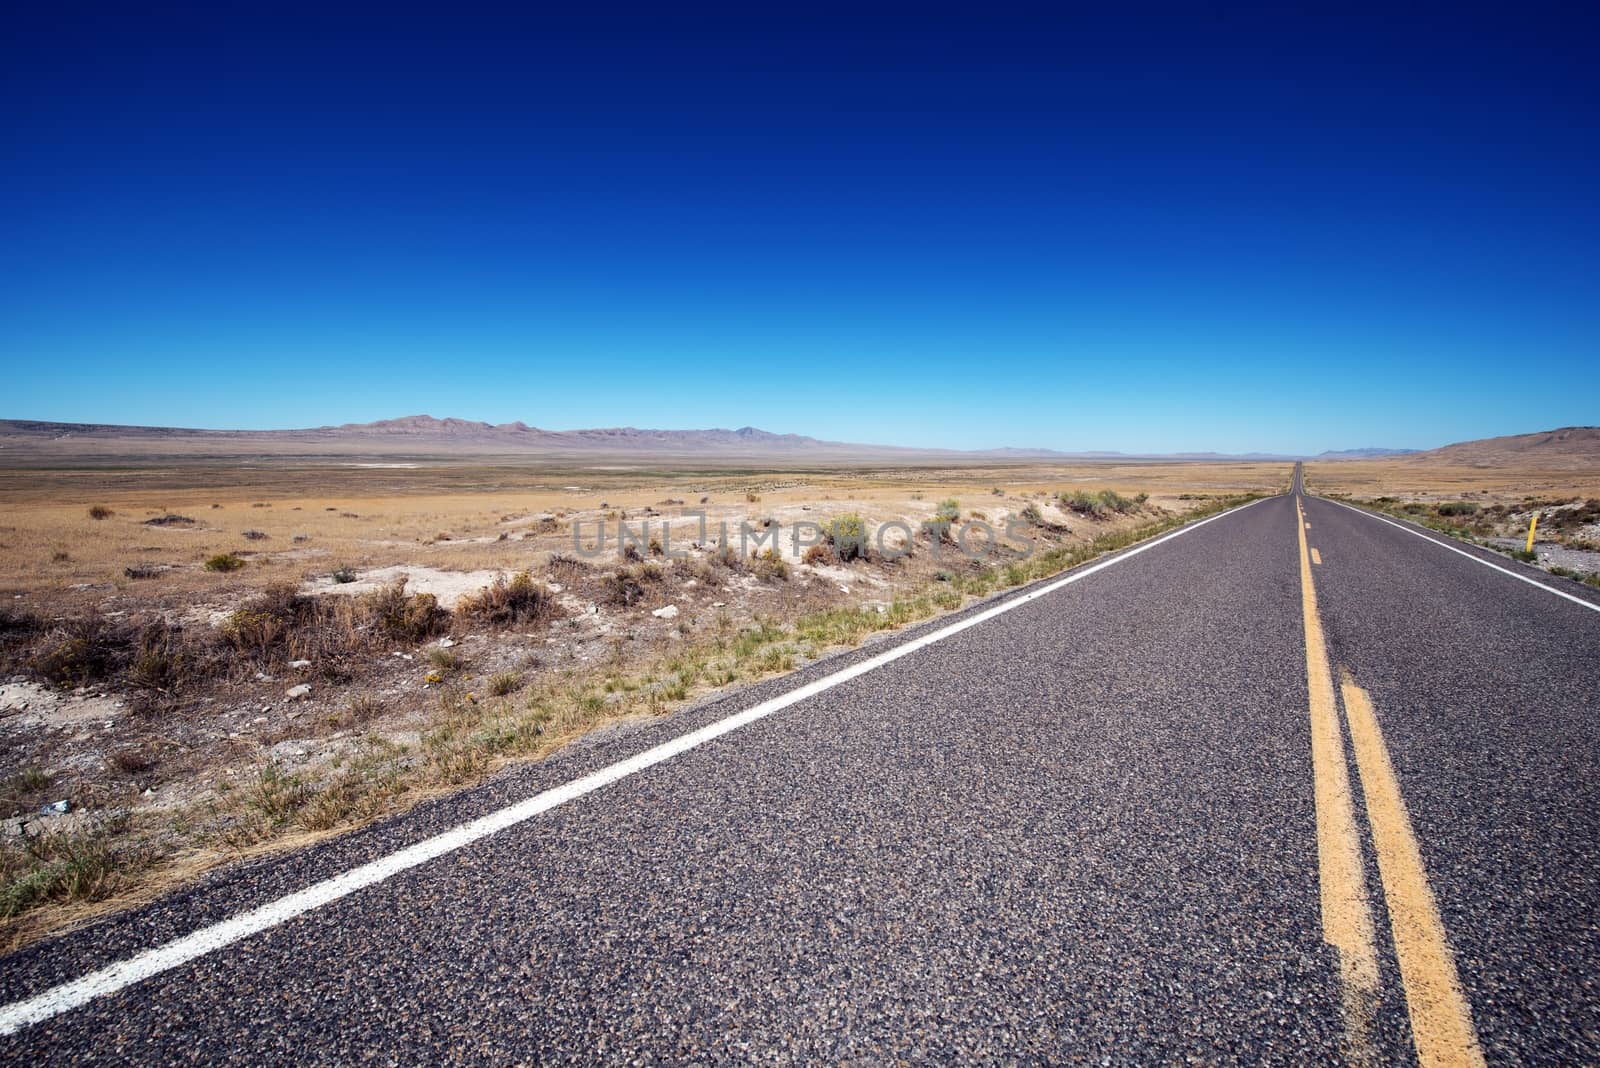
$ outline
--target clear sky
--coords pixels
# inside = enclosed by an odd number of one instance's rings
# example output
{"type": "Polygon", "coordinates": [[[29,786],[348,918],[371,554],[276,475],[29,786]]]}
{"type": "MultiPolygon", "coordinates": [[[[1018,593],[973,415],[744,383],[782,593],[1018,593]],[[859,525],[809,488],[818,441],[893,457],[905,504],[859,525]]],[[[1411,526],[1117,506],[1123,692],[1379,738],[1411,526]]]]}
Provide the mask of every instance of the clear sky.
{"type": "Polygon", "coordinates": [[[757,427],[837,439],[917,445],[1307,452],[1368,445],[1416,446],[1600,420],[1595,383],[1600,364],[1600,17],[1570,7],[1303,16],[1266,8],[1174,14],[1146,5],[1124,21],[1066,13],[862,15],[849,7],[796,20],[724,16],[507,19],[454,5],[429,18],[389,5],[346,16],[271,4],[249,17],[210,4],[160,18],[38,4],[12,10],[0,43],[0,355],[5,371],[0,417],[219,427],[293,427],[425,413],[554,427],[757,427]]]}

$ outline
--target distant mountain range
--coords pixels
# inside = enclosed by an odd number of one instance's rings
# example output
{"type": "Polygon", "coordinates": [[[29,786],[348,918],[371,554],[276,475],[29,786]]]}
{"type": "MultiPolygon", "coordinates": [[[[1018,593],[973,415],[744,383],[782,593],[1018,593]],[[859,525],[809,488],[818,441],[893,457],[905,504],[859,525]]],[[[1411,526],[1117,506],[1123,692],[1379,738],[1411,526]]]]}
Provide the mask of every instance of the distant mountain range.
{"type": "MultiPolygon", "coordinates": [[[[675,460],[829,462],[995,461],[1058,458],[1074,455],[1034,449],[965,450],[916,448],[826,441],[798,434],[778,434],[747,426],[737,429],[669,430],[623,427],[552,431],[517,422],[501,424],[419,415],[371,422],[286,430],[220,430],[0,420],[0,455],[23,453],[64,457],[119,454],[200,456],[289,455],[394,455],[513,456],[535,459],[675,460]]],[[[1087,458],[1117,454],[1082,454],[1087,458]]]]}
{"type": "Polygon", "coordinates": [[[1569,469],[1600,468],[1600,426],[1575,426],[1527,434],[1482,439],[1452,444],[1406,457],[1407,461],[1479,467],[1503,467],[1527,464],[1569,469]]]}
{"type": "Polygon", "coordinates": [[[1377,447],[1366,447],[1353,449],[1325,451],[1311,458],[1318,460],[1351,460],[1410,455],[1419,450],[1385,448],[1377,447]]]}
{"type": "Polygon", "coordinates": [[[1600,463],[1600,428],[1574,427],[1540,433],[1456,444],[1425,452],[1374,447],[1327,451],[1311,457],[1263,453],[1227,454],[1212,452],[1144,454],[1103,451],[1070,452],[1016,447],[975,450],[908,447],[834,442],[796,434],[778,434],[747,426],[738,429],[668,430],[625,427],[552,431],[517,422],[501,424],[419,415],[364,423],[285,430],[219,430],[0,420],[0,464],[128,455],[217,456],[513,456],[534,461],[654,461],[663,459],[725,463],[899,462],[1158,461],[1354,461],[1377,458],[1473,464],[1559,457],[1577,464],[1600,463]]]}

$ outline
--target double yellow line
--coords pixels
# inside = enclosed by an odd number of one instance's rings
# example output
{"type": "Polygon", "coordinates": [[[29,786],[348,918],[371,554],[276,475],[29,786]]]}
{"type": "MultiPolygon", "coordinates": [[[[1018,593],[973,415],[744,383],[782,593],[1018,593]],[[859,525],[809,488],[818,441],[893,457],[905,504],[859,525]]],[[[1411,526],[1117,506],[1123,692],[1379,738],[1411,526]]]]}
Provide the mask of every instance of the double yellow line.
{"type": "MultiPolygon", "coordinates": [[[[1485,1064],[1467,1002],[1404,800],[1369,695],[1345,673],[1339,689],[1354,751],[1418,1059],[1423,1066],[1471,1066],[1485,1064]]],[[[1380,983],[1372,905],[1368,895],[1335,687],[1317,606],[1303,507],[1297,494],[1296,504],[1317,827],[1323,935],[1339,953],[1349,1051],[1352,1061],[1372,1061],[1370,1027],[1380,983]]]]}

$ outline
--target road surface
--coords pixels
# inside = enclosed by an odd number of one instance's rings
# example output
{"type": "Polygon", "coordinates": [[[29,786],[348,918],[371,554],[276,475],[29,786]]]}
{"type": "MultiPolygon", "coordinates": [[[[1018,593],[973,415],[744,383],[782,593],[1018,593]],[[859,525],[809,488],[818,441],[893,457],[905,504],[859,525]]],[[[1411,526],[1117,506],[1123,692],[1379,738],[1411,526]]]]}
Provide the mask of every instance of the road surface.
{"type": "Polygon", "coordinates": [[[395,820],[308,850],[217,873],[189,890],[0,960],[0,1057],[8,1063],[820,1063],[951,1062],[1596,1063],[1600,1051],[1600,600],[1581,586],[1333,502],[1293,492],[1247,506],[1110,559],[635,731],[607,735],[395,820]]]}

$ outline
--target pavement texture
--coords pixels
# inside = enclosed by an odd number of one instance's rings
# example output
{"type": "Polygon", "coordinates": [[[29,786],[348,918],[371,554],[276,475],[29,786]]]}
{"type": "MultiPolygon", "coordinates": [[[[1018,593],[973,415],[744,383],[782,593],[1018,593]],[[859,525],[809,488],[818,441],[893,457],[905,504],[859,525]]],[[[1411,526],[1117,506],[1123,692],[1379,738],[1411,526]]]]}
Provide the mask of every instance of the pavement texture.
{"type": "MultiPolygon", "coordinates": [[[[505,832],[0,1040],[6,1063],[730,1063],[1164,1062],[1335,1063],[1349,1058],[1337,956],[1322,938],[1295,503],[1288,495],[1256,503],[505,832]]],[[[1600,974],[1600,809],[1596,806],[1600,617],[1367,516],[1309,497],[1305,505],[1330,658],[1371,692],[1490,1061],[1592,1064],[1600,1056],[1595,975],[1600,974]]],[[[583,774],[882,651],[882,642],[670,718],[597,738],[550,760],[313,849],[218,872],[187,891],[0,960],[0,1000],[11,1003],[583,774]]],[[[1386,941],[1371,1055],[1388,1063],[1412,1058],[1406,998],[1386,941]]],[[[949,617],[886,641],[905,641],[949,623],[949,617]]]]}
{"type": "MultiPolygon", "coordinates": [[[[1591,1064],[1600,1059],[1600,614],[1494,572],[1330,501],[1307,501],[1310,542],[1323,547],[1316,579],[1332,659],[1371,694],[1452,944],[1486,1058],[1492,1063],[1591,1064]]],[[[1482,550],[1471,554],[1591,602],[1598,601],[1586,587],[1482,550]]]]}

